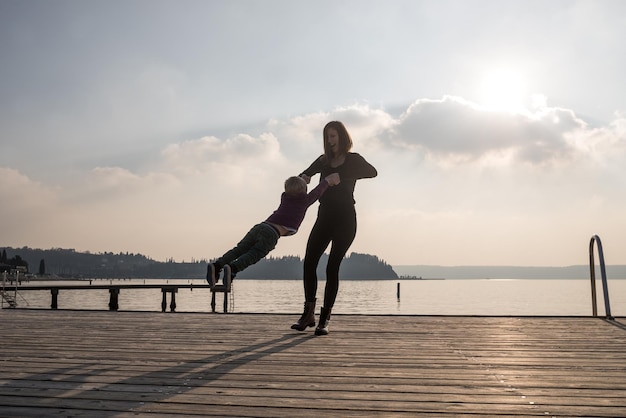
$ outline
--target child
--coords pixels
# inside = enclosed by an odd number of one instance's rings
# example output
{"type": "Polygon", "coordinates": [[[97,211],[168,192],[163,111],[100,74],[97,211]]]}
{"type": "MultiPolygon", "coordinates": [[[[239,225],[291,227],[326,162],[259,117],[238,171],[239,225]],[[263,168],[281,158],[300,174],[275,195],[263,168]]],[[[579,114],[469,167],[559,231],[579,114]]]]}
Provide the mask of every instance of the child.
{"type": "Polygon", "coordinates": [[[206,279],[211,286],[215,285],[221,270],[225,269],[224,284],[229,273],[231,281],[238,272],[259,261],[274,249],[280,237],[295,234],[304,219],[306,211],[326,190],[329,186],[333,186],[341,183],[338,173],[332,173],[325,177],[311,192],[307,194],[307,183],[303,178],[296,176],[289,177],[284,184],[285,190],[281,196],[281,202],[278,208],[265,221],[253,226],[238,244],[214,262],[208,264],[206,279]]]}

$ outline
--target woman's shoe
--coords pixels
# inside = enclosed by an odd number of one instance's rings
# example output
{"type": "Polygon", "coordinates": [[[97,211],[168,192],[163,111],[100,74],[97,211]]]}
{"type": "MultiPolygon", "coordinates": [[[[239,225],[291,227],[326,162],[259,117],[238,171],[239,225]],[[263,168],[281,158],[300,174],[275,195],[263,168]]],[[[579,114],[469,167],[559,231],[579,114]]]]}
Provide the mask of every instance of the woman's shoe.
{"type": "Polygon", "coordinates": [[[310,302],[305,302],[304,307],[304,311],[302,315],[298,321],[291,326],[291,328],[300,331],[304,331],[307,327],[311,327],[315,326],[315,308],[316,300],[310,302]]]}
{"type": "Polygon", "coordinates": [[[328,327],[331,314],[331,309],[322,307],[321,310],[319,322],[317,327],[315,330],[315,335],[328,335],[329,331],[328,327]]]}

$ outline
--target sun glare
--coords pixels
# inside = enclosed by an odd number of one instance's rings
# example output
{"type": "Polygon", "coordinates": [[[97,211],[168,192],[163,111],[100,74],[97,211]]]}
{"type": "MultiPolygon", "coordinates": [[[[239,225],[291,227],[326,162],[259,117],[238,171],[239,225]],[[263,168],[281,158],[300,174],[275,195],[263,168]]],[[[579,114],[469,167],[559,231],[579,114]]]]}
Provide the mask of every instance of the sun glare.
{"type": "Polygon", "coordinates": [[[489,73],[485,76],[482,86],[482,105],[488,109],[494,111],[517,113],[525,110],[524,102],[525,86],[523,78],[515,71],[500,69],[489,73]]]}

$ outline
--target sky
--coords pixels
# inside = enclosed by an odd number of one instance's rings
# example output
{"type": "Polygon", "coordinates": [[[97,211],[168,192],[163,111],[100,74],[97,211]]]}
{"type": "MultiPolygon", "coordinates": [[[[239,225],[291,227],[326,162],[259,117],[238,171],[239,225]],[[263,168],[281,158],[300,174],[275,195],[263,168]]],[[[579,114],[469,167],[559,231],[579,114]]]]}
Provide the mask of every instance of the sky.
{"type": "MultiPolygon", "coordinates": [[[[619,0],[471,0],[373,1],[111,0],[0,0],[0,247],[72,248],[77,251],[141,253],[156,260],[190,261],[216,258],[236,244],[253,225],[266,219],[277,207],[286,177],[298,174],[322,153],[322,128],[330,120],[341,120],[353,137],[354,149],[378,169],[378,177],[358,181],[355,196],[358,219],[358,234],[349,252],[373,254],[392,265],[501,266],[562,266],[587,264],[591,236],[600,236],[607,264],[626,264],[626,56],[622,50],[626,32],[626,2],[619,0]]],[[[302,255],[317,212],[317,203],[310,208],[297,235],[281,239],[271,256],[302,255]]]]}

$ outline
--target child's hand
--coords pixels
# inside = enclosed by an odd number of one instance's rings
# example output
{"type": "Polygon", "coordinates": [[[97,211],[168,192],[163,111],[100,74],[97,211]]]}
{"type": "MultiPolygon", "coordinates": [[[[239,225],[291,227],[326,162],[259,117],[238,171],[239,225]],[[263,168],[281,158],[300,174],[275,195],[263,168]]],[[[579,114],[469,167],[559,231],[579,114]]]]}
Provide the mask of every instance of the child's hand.
{"type": "Polygon", "coordinates": [[[340,177],[338,173],[333,173],[325,177],[325,179],[329,185],[330,186],[334,186],[340,184],[340,177]]]}

